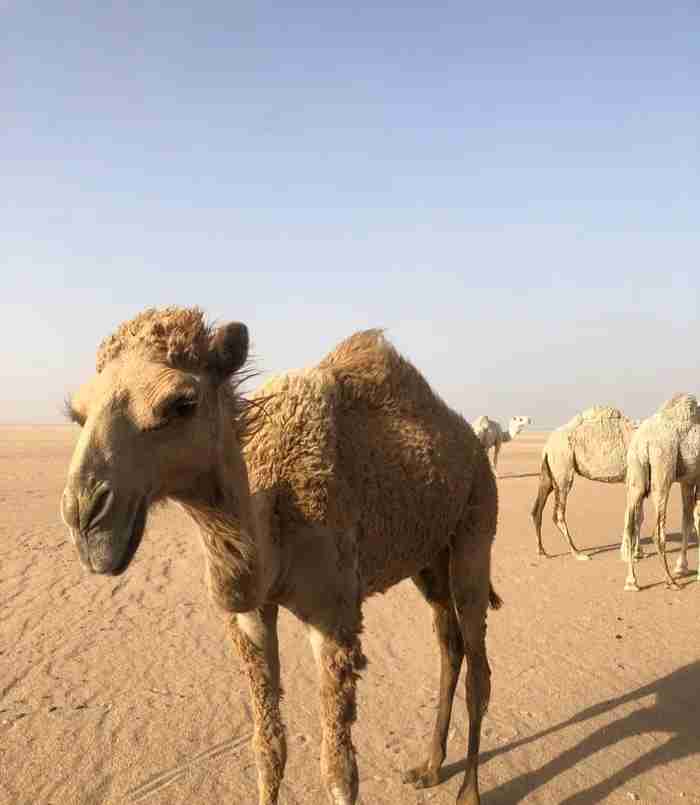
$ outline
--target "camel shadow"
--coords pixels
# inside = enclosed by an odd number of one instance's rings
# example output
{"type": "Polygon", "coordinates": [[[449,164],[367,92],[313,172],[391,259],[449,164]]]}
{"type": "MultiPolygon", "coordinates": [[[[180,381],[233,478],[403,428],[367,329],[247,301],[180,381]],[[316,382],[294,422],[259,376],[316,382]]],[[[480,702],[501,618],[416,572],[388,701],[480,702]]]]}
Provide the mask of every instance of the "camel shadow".
{"type": "MultiPolygon", "coordinates": [[[[666,550],[667,554],[677,553],[680,549],[682,538],[681,532],[666,533],[666,550]]],[[[607,553],[611,551],[619,551],[621,540],[600,546],[596,546],[583,549],[591,556],[607,553]]],[[[658,555],[653,537],[648,536],[641,538],[640,543],[646,549],[645,554],[645,559],[658,555]]],[[[690,538],[688,545],[689,549],[696,547],[698,544],[696,538],[690,538]]]]}
{"type": "MultiPolygon", "coordinates": [[[[667,740],[656,745],[625,766],[584,790],[579,790],[562,801],[562,805],[587,805],[601,801],[642,774],[664,764],[700,753],[700,732],[698,728],[696,707],[697,691],[700,686],[700,660],[680,668],[664,677],[619,697],[606,700],[587,708],[570,719],[501,747],[482,753],[481,763],[561,732],[570,727],[599,717],[631,703],[653,696],[653,702],[600,727],[575,745],[554,757],[539,768],[525,773],[498,786],[482,796],[483,805],[519,802],[577,764],[585,764],[597,755],[629,739],[644,734],[666,733],[667,740]]],[[[442,779],[446,780],[466,769],[462,761],[442,768],[442,779]]],[[[601,771],[605,767],[601,762],[595,769],[601,771]]]]}
{"type": "Polygon", "coordinates": [[[505,480],[514,479],[535,477],[539,477],[540,472],[532,472],[528,473],[517,473],[505,475],[497,475],[498,480],[505,480]]]}

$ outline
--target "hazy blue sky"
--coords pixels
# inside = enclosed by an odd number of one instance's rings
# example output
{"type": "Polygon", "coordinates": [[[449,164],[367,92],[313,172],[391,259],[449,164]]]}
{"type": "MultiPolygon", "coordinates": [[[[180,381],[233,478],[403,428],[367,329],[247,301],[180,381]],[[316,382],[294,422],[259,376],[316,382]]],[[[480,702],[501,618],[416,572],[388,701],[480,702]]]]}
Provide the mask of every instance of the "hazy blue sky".
{"type": "Polygon", "coordinates": [[[200,2],[192,4],[3,3],[0,28],[2,119],[0,222],[2,381],[0,421],[54,421],[63,396],[92,370],[96,345],[121,321],[149,305],[199,304],[218,320],[237,318],[249,323],[260,368],[272,372],[311,363],[354,329],[381,325],[451,404],[467,416],[529,414],[540,427],[554,426],[589,404],[610,402],[639,417],[648,414],[676,390],[698,391],[700,211],[700,11],[696,2],[529,2],[378,4],[200,2]]]}

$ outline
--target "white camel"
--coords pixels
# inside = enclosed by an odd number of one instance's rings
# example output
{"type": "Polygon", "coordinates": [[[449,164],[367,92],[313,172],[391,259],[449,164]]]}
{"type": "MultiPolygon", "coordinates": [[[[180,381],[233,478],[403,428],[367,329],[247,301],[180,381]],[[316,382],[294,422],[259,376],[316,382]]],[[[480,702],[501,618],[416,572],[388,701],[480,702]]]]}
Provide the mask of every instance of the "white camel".
{"type": "Polygon", "coordinates": [[[526,416],[515,416],[510,419],[507,431],[497,422],[483,414],[472,422],[472,428],[489,455],[494,473],[497,477],[497,463],[501,445],[512,440],[528,425],[532,424],[531,418],[526,416]],[[489,452],[493,447],[493,458],[489,452]]]}

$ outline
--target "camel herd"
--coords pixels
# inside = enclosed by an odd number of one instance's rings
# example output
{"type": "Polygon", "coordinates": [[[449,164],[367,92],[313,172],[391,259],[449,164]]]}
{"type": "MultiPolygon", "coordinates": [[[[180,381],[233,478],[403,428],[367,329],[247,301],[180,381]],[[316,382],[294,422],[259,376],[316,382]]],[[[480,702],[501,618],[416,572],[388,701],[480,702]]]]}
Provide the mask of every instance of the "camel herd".
{"type": "MultiPolygon", "coordinates": [[[[232,636],[247,676],[251,694],[260,805],[276,805],[288,753],[281,713],[277,615],[283,606],[305,624],[318,671],[322,729],[321,774],[331,805],[352,805],[359,800],[359,780],[351,731],[356,716],[355,683],[365,663],[360,641],[363,600],[410,577],[432,610],[441,663],[437,719],[424,761],[403,778],[417,789],[437,784],[444,760],[454,695],[462,664],[466,659],[466,700],[469,722],[465,770],[456,805],[479,805],[478,762],[482,719],[490,698],[490,671],[485,642],[487,609],[502,605],[491,583],[491,551],[498,511],[497,483],[485,447],[494,447],[494,470],[501,443],[515,436],[530,420],[516,417],[506,432],[483,417],[475,430],[435,394],[420,373],[377,331],[358,332],[340,344],[314,367],[275,378],[251,395],[241,393],[248,356],[248,330],[240,322],[211,328],[198,308],[149,309],[121,326],[98,347],[96,374],[70,398],[66,412],[81,427],[61,501],[61,512],[82,564],[90,573],[123,573],[136,553],[152,506],[167,499],[179,503],[198,527],[204,551],[210,597],[231,619],[232,636]]],[[[628,499],[624,538],[631,571],[626,586],[636,588],[635,552],[643,498],[650,492],[656,509],[656,539],[663,550],[665,506],[671,482],[678,480],[684,488],[684,539],[680,570],[687,569],[685,549],[696,502],[694,480],[700,473],[700,415],[694,398],[682,394],[636,428],[615,409],[589,409],[553,434],[545,447],[539,491],[533,514],[541,553],[540,522],[547,496],[555,491],[555,522],[579,556],[565,522],[566,498],[576,473],[598,480],[628,482],[628,499]]]]}
{"type": "MultiPolygon", "coordinates": [[[[666,554],[665,520],[670,488],[674,482],[680,483],[683,509],[681,550],[675,569],[677,576],[688,574],[687,547],[693,532],[700,534],[700,414],[696,398],[689,394],[677,394],[663,404],[655,414],[641,422],[629,419],[619,409],[598,406],[586,409],[549,435],[543,450],[539,489],[532,511],[539,554],[546,556],[541,537],[542,514],[549,495],[554,492],[553,520],[557,528],[567,540],[572,554],[576,559],[585,560],[591,558],[576,547],[566,521],[566,503],[576,474],[593,481],[627,484],[627,502],[621,546],[621,557],[629,564],[624,590],[639,591],[635,561],[643,557],[640,534],[643,518],[643,502],[647,495],[651,498],[655,513],[653,534],[669,587],[679,588],[669,569],[666,554]]],[[[501,431],[500,427],[484,416],[472,423],[478,437],[487,450],[494,442],[491,433],[501,431]]],[[[511,422],[521,422],[527,418],[516,417],[511,422]]]]}

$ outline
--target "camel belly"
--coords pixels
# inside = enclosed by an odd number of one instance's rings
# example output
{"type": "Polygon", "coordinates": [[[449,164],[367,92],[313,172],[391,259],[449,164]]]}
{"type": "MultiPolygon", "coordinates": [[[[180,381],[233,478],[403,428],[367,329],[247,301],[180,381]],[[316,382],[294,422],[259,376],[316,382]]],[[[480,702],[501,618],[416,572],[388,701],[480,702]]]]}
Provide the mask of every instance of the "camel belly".
{"type": "Polygon", "coordinates": [[[383,534],[367,533],[360,529],[358,536],[358,556],[364,597],[386,590],[405,579],[410,578],[435,562],[437,556],[449,545],[451,535],[446,531],[436,534],[431,534],[407,528],[405,533],[410,539],[388,540],[383,534]]]}

